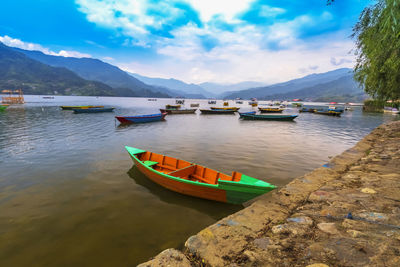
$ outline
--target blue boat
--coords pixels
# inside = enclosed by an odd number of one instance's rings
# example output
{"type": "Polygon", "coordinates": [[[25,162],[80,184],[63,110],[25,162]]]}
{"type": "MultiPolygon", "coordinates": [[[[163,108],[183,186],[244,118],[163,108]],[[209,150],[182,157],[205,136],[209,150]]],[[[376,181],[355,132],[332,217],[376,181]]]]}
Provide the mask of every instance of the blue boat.
{"type": "Polygon", "coordinates": [[[143,123],[159,121],[164,120],[164,119],[167,114],[168,113],[159,113],[155,114],[144,115],[134,116],[116,116],[115,118],[122,123],[143,123]]]}
{"type": "Polygon", "coordinates": [[[289,115],[280,114],[274,115],[265,115],[247,114],[241,114],[240,118],[244,119],[245,120],[272,120],[287,121],[291,121],[295,119],[299,115],[293,115],[287,114],[289,115]]]}
{"type": "Polygon", "coordinates": [[[241,118],[242,116],[243,115],[252,115],[256,114],[256,111],[251,111],[249,112],[238,112],[240,116],[241,118]]]}
{"type": "Polygon", "coordinates": [[[109,112],[113,112],[114,108],[115,109],[114,107],[106,108],[102,107],[104,108],[87,108],[75,109],[71,109],[75,112],[73,113],[92,113],[109,112]]]}

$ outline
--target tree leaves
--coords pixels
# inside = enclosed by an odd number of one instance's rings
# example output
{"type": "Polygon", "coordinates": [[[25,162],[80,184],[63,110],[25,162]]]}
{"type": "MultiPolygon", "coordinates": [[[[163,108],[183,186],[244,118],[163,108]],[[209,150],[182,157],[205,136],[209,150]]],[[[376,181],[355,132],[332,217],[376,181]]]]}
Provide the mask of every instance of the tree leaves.
{"type": "Polygon", "coordinates": [[[355,53],[357,57],[355,69],[355,78],[364,88],[366,92],[372,96],[382,100],[395,100],[400,99],[400,24],[396,22],[400,19],[400,11],[399,0],[379,0],[375,5],[367,7],[363,10],[357,23],[353,28],[353,32],[352,37],[356,39],[356,49],[355,53]]]}

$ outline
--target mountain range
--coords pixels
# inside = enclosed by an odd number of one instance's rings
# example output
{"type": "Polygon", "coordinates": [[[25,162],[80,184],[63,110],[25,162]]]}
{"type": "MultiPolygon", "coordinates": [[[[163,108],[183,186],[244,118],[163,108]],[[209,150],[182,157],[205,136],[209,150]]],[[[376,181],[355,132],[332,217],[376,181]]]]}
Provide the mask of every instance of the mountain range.
{"type": "Polygon", "coordinates": [[[152,78],[135,73],[129,73],[122,70],[117,67],[94,58],[77,58],[47,55],[41,52],[9,47],[0,42],[0,89],[14,89],[21,88],[26,94],[51,94],[84,95],[125,96],[148,97],[171,97],[202,98],[249,99],[254,97],[260,99],[286,99],[299,98],[311,100],[340,100],[357,101],[366,97],[362,90],[353,79],[352,70],[344,68],[318,74],[313,74],[300,78],[281,83],[266,86],[262,83],[249,81],[228,85],[212,83],[190,84],[176,79],[152,78]]]}
{"type": "Polygon", "coordinates": [[[313,101],[315,101],[324,97],[334,97],[338,99],[360,100],[366,97],[362,90],[354,80],[352,70],[348,68],[342,68],[324,73],[307,75],[307,76],[289,81],[268,86],[254,88],[233,92],[227,92],[223,94],[223,98],[230,99],[240,98],[247,99],[254,97],[260,99],[279,99],[284,100],[296,98],[307,99],[313,101]]]}

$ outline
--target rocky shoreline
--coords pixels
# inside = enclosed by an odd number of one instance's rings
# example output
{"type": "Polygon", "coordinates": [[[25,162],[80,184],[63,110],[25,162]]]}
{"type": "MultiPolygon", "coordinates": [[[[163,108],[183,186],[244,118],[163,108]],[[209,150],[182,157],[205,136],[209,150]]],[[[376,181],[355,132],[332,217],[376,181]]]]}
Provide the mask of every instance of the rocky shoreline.
{"type": "Polygon", "coordinates": [[[400,266],[400,120],[379,126],[352,148],[333,158],[328,164],[294,180],[283,188],[258,200],[248,207],[219,221],[186,240],[184,252],[169,248],[162,252],[153,259],[138,266],[316,266],[400,266]]]}

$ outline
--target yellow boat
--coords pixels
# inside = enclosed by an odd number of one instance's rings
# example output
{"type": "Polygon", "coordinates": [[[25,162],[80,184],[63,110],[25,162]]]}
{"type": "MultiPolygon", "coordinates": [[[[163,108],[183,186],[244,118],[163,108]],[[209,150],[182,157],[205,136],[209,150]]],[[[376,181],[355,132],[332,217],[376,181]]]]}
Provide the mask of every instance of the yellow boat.
{"type": "Polygon", "coordinates": [[[232,110],[237,111],[241,108],[235,107],[211,107],[211,110],[232,110]]]}
{"type": "Polygon", "coordinates": [[[259,107],[258,109],[259,109],[261,113],[282,113],[282,112],[284,109],[277,107],[271,107],[263,108],[259,107]]]}

